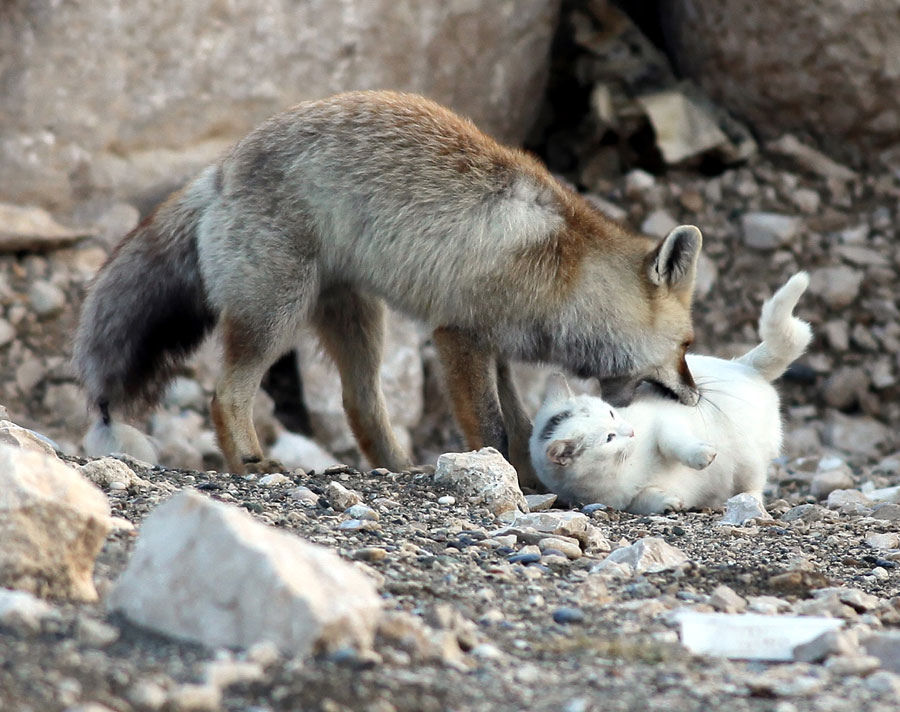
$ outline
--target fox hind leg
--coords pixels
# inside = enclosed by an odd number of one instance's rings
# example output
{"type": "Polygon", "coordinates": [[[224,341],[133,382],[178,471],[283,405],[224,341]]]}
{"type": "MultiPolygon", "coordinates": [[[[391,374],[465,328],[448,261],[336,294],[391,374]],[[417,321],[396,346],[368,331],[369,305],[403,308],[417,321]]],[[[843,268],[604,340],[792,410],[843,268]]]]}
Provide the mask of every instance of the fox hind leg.
{"type": "Polygon", "coordinates": [[[498,393],[496,360],[493,354],[483,349],[464,331],[450,327],[440,327],[433,332],[434,342],[443,366],[445,378],[455,417],[469,448],[478,449],[491,445],[508,458],[509,450],[498,393]]]}
{"type": "Polygon", "coordinates": [[[410,467],[409,458],[392,431],[379,376],[384,340],[384,303],[379,299],[362,295],[342,284],[325,290],[320,294],[313,316],[313,322],[322,344],[336,365],[341,377],[343,405],[351,428],[362,452],[373,465],[401,471],[410,467]]]}

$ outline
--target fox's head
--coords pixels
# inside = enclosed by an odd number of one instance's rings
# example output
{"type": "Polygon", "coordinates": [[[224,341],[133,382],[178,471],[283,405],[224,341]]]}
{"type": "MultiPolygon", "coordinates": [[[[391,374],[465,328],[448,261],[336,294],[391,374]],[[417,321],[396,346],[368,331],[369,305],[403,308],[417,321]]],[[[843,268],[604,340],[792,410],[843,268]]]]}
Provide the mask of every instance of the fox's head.
{"type": "Polygon", "coordinates": [[[662,240],[655,244],[631,238],[623,243],[632,251],[636,245],[642,252],[623,252],[611,258],[609,251],[600,252],[585,271],[581,285],[590,314],[579,318],[591,332],[583,335],[586,354],[570,348],[568,366],[581,377],[598,377],[606,400],[615,405],[627,405],[640,382],[647,381],[656,384],[686,405],[697,405],[699,394],[685,359],[685,354],[693,339],[691,306],[702,237],[698,228],[687,225],[675,228],[662,240]],[[611,259],[618,259],[614,266],[610,266],[611,259]]]}

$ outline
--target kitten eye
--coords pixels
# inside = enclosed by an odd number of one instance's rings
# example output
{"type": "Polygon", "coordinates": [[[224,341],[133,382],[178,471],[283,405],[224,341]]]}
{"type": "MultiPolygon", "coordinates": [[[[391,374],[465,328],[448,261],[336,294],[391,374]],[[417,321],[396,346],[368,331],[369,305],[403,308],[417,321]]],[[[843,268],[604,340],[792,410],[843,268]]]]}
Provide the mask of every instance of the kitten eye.
{"type": "Polygon", "coordinates": [[[615,437],[615,434],[613,433],[609,433],[606,442],[608,443],[612,441],[615,437]]]}
{"type": "Polygon", "coordinates": [[[611,419],[615,419],[614,411],[610,410],[610,415],[611,419]]]}

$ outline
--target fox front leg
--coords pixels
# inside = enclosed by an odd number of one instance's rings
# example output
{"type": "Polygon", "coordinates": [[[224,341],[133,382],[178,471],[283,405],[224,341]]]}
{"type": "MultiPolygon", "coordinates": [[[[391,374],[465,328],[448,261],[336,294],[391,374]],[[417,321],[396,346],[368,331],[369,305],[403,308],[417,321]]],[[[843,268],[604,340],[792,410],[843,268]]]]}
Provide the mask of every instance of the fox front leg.
{"type": "Polygon", "coordinates": [[[515,387],[509,363],[504,359],[498,358],[496,363],[498,392],[503,420],[508,435],[509,461],[517,471],[520,487],[539,488],[540,484],[532,465],[529,447],[532,423],[523,406],[515,387]]]}
{"type": "Polygon", "coordinates": [[[475,340],[464,331],[453,327],[440,327],[433,332],[434,342],[443,366],[447,388],[455,418],[470,449],[478,449],[488,446],[496,448],[504,457],[509,458],[508,443],[498,396],[496,362],[493,354],[477,344],[475,340]]]}

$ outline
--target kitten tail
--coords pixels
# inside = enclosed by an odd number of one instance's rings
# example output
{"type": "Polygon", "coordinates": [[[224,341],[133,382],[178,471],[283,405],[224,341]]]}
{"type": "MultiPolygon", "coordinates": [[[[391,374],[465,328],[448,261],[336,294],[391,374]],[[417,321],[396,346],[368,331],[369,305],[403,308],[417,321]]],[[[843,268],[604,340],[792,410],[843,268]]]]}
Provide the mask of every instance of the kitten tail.
{"type": "Polygon", "coordinates": [[[130,425],[118,422],[113,422],[107,417],[102,417],[96,420],[85,436],[83,443],[85,454],[89,457],[98,457],[110,454],[126,454],[138,460],[151,464],[158,464],[158,453],[149,437],[130,425]]]}
{"type": "Polygon", "coordinates": [[[804,353],[812,337],[812,332],[809,324],[793,315],[793,310],[809,283],[809,278],[807,272],[798,272],[763,305],[759,325],[759,331],[762,343],[737,360],[759,372],[769,383],[782,375],[791,363],[804,353]]]}

